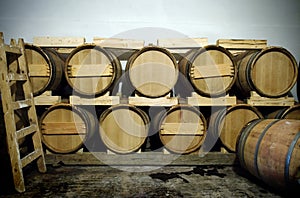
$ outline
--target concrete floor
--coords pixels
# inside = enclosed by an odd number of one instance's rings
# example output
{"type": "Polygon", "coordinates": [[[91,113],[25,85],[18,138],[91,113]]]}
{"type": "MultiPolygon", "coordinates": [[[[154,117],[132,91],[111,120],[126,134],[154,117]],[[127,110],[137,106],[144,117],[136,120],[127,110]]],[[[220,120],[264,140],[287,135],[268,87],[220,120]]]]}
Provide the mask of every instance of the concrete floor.
{"type": "MultiPolygon", "coordinates": [[[[14,191],[13,186],[1,186],[0,197],[104,197],[197,197],[292,197],[291,193],[286,191],[276,191],[252,176],[246,171],[240,168],[239,164],[229,162],[233,159],[231,155],[224,155],[224,160],[218,165],[211,165],[214,155],[202,158],[199,162],[191,160],[188,158],[182,158],[166,166],[162,166],[158,160],[152,164],[138,166],[131,156],[127,160],[127,165],[121,162],[117,162],[113,164],[106,165],[101,162],[97,163],[90,156],[74,160],[73,156],[68,157],[46,156],[48,170],[44,174],[37,172],[33,165],[24,169],[24,174],[26,185],[26,192],[20,194],[14,191]]],[[[109,159],[122,161],[122,157],[115,156],[113,157],[109,156],[109,159]]],[[[220,160],[222,156],[216,157],[220,160]]]]}

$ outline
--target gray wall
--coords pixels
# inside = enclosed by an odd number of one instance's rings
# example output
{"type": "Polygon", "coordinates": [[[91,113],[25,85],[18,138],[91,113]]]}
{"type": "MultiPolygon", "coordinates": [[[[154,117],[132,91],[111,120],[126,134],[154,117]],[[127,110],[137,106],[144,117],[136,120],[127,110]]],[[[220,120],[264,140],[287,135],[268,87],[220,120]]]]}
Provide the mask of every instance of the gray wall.
{"type": "MultiPolygon", "coordinates": [[[[26,42],[32,42],[33,36],[80,36],[85,37],[89,43],[94,36],[109,37],[117,37],[140,38],[144,39],[149,42],[155,42],[155,38],[170,37],[209,37],[209,43],[215,43],[218,38],[234,38],[267,39],[269,45],[282,46],[291,52],[295,57],[298,63],[300,59],[300,41],[299,37],[300,27],[300,0],[209,0],[148,0],[71,0],[1,0],[0,5],[0,31],[3,31],[7,42],[11,38],[24,38],[26,42]]],[[[294,86],[292,93],[296,98],[296,90],[294,86]]]]}

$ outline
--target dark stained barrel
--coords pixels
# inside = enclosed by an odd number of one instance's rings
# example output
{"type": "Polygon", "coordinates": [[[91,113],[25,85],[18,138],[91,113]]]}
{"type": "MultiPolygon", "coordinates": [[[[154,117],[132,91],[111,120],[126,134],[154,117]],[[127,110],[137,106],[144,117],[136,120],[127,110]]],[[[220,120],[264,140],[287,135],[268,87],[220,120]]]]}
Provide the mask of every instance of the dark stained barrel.
{"type": "Polygon", "coordinates": [[[284,119],[295,119],[300,120],[300,104],[296,104],[289,107],[282,108],[269,114],[267,117],[267,118],[284,119]]]}
{"type": "Polygon", "coordinates": [[[237,143],[237,155],[241,166],[247,170],[252,174],[274,188],[289,188],[294,187],[299,188],[300,176],[300,120],[281,119],[259,119],[249,123],[243,129],[237,143]]]}

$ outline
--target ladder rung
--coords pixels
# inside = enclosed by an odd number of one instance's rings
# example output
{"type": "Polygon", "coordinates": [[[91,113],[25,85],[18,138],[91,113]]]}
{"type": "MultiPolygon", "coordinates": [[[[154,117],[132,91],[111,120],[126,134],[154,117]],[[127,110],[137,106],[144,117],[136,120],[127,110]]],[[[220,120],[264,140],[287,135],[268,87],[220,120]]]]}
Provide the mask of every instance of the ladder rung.
{"type": "Polygon", "coordinates": [[[26,81],[27,79],[27,75],[25,74],[13,73],[9,73],[8,75],[8,79],[11,81],[26,81]]]}
{"type": "Polygon", "coordinates": [[[21,129],[17,131],[17,138],[20,139],[28,135],[37,131],[36,125],[34,124],[33,124],[29,126],[21,129]]]}
{"type": "Polygon", "coordinates": [[[40,149],[36,150],[32,152],[23,158],[21,159],[22,167],[24,167],[35,160],[36,159],[42,155],[42,153],[40,149]]]}
{"type": "Polygon", "coordinates": [[[12,102],[12,107],[14,110],[28,107],[32,106],[32,100],[30,99],[26,99],[24,100],[23,100],[12,102]]]}
{"type": "Polygon", "coordinates": [[[15,54],[22,55],[21,50],[19,47],[9,45],[5,45],[5,50],[6,52],[15,54]]]}

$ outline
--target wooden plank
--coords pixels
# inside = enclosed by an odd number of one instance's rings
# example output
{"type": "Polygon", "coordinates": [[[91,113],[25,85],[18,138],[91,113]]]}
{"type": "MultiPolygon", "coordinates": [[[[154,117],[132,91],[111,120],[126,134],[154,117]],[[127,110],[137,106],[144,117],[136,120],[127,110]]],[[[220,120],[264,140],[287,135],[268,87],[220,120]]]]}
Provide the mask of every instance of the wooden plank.
{"type": "Polygon", "coordinates": [[[16,73],[12,72],[9,72],[8,75],[8,79],[11,81],[26,81],[27,79],[27,75],[25,74],[16,73]]]}
{"type": "Polygon", "coordinates": [[[198,106],[229,106],[237,104],[237,100],[235,96],[229,96],[229,95],[212,98],[206,97],[204,97],[194,92],[193,92],[191,97],[187,97],[187,103],[191,105],[198,106]]]}
{"type": "Polygon", "coordinates": [[[216,46],[221,46],[228,49],[262,49],[266,47],[267,47],[267,40],[249,39],[218,39],[216,43],[218,45],[216,46]]]}
{"type": "Polygon", "coordinates": [[[204,46],[208,45],[208,38],[170,38],[168,39],[158,39],[157,41],[157,45],[161,47],[167,48],[171,53],[173,53],[177,60],[180,60],[182,56],[190,50],[195,48],[197,49],[204,46]]]}
{"type": "Polygon", "coordinates": [[[43,122],[41,128],[43,136],[44,135],[73,135],[86,134],[86,124],[84,123],[66,122],[43,122]]]}
{"type": "Polygon", "coordinates": [[[114,166],[147,166],[166,166],[164,165],[173,166],[188,166],[211,165],[233,165],[237,164],[236,157],[235,153],[229,153],[225,154],[217,152],[211,152],[204,154],[199,153],[195,154],[187,155],[179,155],[173,154],[165,155],[160,152],[146,152],[130,154],[122,155],[118,154],[114,155],[109,155],[105,152],[97,152],[93,153],[87,152],[88,153],[76,154],[46,154],[46,164],[53,165],[53,164],[76,165],[86,165],[107,166],[105,165],[114,166]]]}
{"type": "Polygon", "coordinates": [[[37,105],[53,105],[61,102],[61,96],[52,96],[41,94],[43,95],[41,95],[34,97],[34,104],[37,105]]]}
{"type": "Polygon", "coordinates": [[[68,68],[68,77],[112,77],[113,73],[113,69],[111,64],[88,64],[84,65],[69,65],[68,68]]]}
{"type": "Polygon", "coordinates": [[[26,99],[24,100],[16,101],[11,103],[11,105],[12,109],[16,110],[17,109],[26,108],[32,106],[32,100],[30,99],[26,99]]]}
{"type": "Polygon", "coordinates": [[[196,123],[164,123],[161,127],[160,135],[201,135],[205,134],[203,132],[204,128],[202,124],[196,123]]]}
{"type": "Polygon", "coordinates": [[[196,66],[192,67],[191,73],[191,77],[195,79],[214,78],[212,77],[234,76],[234,70],[233,65],[229,64],[218,64],[214,65],[196,66]]]}
{"type": "Polygon", "coordinates": [[[208,38],[170,38],[168,39],[158,39],[157,41],[157,45],[161,47],[170,48],[168,49],[173,49],[188,48],[186,49],[193,48],[197,48],[202,47],[208,45],[208,38]]]}
{"type": "Polygon", "coordinates": [[[77,105],[113,105],[120,104],[120,97],[118,96],[109,96],[107,95],[101,96],[94,98],[84,98],[77,96],[73,95],[75,96],[70,96],[70,104],[77,105]]]}
{"type": "Polygon", "coordinates": [[[40,149],[36,149],[36,150],[32,152],[23,158],[21,159],[22,167],[28,166],[27,165],[35,160],[42,155],[42,151],[40,149]]]}
{"type": "Polygon", "coordinates": [[[102,47],[114,48],[125,49],[140,49],[144,47],[144,45],[145,41],[143,40],[126,39],[114,38],[107,38],[95,37],[94,36],[93,41],[96,45],[100,45],[102,47]]]}
{"type": "Polygon", "coordinates": [[[76,47],[85,43],[85,38],[83,37],[34,37],[33,40],[33,44],[42,47],[76,47]]]}
{"type": "Polygon", "coordinates": [[[134,96],[136,97],[129,97],[128,102],[130,104],[138,106],[170,106],[177,105],[178,103],[178,98],[176,97],[166,97],[154,98],[140,97],[134,96]]]}
{"type": "Polygon", "coordinates": [[[17,139],[20,139],[24,137],[37,131],[37,125],[33,124],[27,127],[25,127],[17,131],[17,139]]]}

